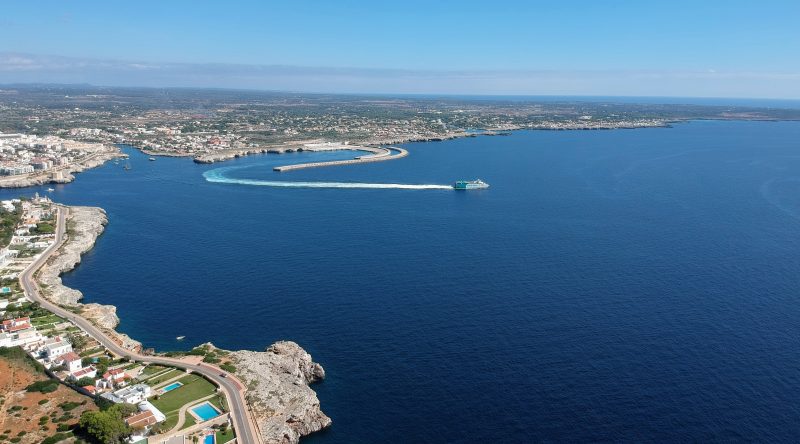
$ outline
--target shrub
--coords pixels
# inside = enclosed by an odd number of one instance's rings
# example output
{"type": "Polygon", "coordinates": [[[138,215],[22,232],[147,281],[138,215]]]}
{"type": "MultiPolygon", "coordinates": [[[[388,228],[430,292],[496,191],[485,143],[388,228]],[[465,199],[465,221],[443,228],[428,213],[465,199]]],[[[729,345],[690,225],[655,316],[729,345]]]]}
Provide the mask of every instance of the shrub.
{"type": "Polygon", "coordinates": [[[50,437],[44,439],[41,443],[42,444],[54,444],[64,440],[68,438],[69,436],[68,434],[64,433],[56,433],[56,434],[50,437]]]}
{"type": "Polygon", "coordinates": [[[80,403],[74,402],[66,402],[59,404],[59,406],[64,412],[69,411],[74,409],[81,405],[80,403]]]}
{"type": "Polygon", "coordinates": [[[43,381],[38,381],[31,384],[26,387],[26,392],[31,392],[50,393],[56,391],[59,385],[58,381],[54,380],[45,380],[43,381]]]}

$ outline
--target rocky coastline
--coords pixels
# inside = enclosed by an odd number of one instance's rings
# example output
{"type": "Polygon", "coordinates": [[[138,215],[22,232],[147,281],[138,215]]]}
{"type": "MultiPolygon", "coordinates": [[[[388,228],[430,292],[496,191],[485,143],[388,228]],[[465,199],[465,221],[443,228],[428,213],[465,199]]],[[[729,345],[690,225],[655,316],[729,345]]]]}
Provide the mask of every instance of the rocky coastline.
{"type": "MultiPolygon", "coordinates": [[[[430,135],[410,134],[388,139],[377,139],[360,142],[353,142],[355,146],[373,147],[419,142],[436,142],[461,138],[484,136],[503,136],[519,130],[553,130],[557,131],[580,130],[598,130],[631,129],[659,127],[668,127],[674,122],[663,120],[657,120],[644,123],[617,122],[601,123],[581,123],[561,124],[557,125],[548,123],[525,125],[506,125],[502,127],[485,130],[479,132],[465,131],[449,131],[440,135],[430,135]]],[[[147,154],[175,157],[193,156],[194,163],[209,164],[252,155],[273,153],[278,154],[305,150],[302,146],[303,142],[294,141],[265,147],[220,150],[215,152],[198,154],[190,153],[163,153],[153,152],[140,148],[138,148],[147,154]]],[[[307,142],[320,142],[315,139],[307,142]]]]}
{"type": "Polygon", "coordinates": [[[79,311],[82,316],[90,320],[108,333],[127,349],[140,351],[141,344],[127,336],[114,330],[120,321],[116,313],[116,306],[93,303],[84,304],[79,301],[84,297],[82,293],[78,290],[64,286],[60,276],[64,273],[72,270],[80,264],[82,254],[93,248],[97,238],[102,234],[108,221],[105,210],[95,207],[77,207],[70,207],[67,223],[67,237],[64,243],[37,273],[36,278],[40,284],[43,296],[52,302],[79,311]]]}
{"type": "MultiPolygon", "coordinates": [[[[247,385],[245,395],[264,443],[297,444],[302,437],[330,426],[333,421],[321,411],[319,399],[309,385],[322,380],[326,374],[321,365],[314,362],[309,354],[296,343],[288,341],[279,341],[260,352],[244,350],[225,352],[236,368],[236,376],[247,385]]],[[[103,232],[108,221],[106,213],[101,207],[70,207],[67,222],[67,236],[65,242],[36,274],[43,296],[55,303],[73,309],[94,323],[127,349],[141,352],[142,344],[113,329],[119,324],[116,306],[92,303],[84,304],[80,302],[83,296],[81,291],[64,286],[60,276],[64,273],[74,269],[81,261],[81,255],[90,250],[103,232]]]]}
{"type": "MultiPolygon", "coordinates": [[[[279,341],[266,348],[263,352],[244,350],[224,352],[236,368],[235,374],[247,387],[246,398],[263,440],[266,444],[297,444],[300,438],[328,427],[332,424],[332,420],[321,411],[320,404],[315,392],[308,385],[324,380],[325,372],[321,365],[313,361],[311,355],[293,341],[279,341]]],[[[209,347],[214,348],[213,344],[204,344],[209,347]]]]}

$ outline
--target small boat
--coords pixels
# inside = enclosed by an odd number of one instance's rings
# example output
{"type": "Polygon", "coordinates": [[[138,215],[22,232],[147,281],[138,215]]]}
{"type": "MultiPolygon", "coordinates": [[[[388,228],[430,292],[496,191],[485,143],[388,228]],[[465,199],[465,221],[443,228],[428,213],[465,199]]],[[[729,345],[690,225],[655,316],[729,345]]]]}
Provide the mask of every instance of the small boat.
{"type": "Polygon", "coordinates": [[[126,163],[123,168],[123,169],[127,171],[127,170],[131,170],[131,166],[130,163],[126,162],[126,163]]]}
{"type": "Polygon", "coordinates": [[[185,336],[179,336],[175,338],[177,339],[175,340],[181,341],[185,339],[185,336]]]}
{"type": "Polygon", "coordinates": [[[453,188],[456,190],[484,189],[489,187],[489,185],[481,180],[477,179],[472,181],[461,180],[454,183],[453,188]]]}
{"type": "Polygon", "coordinates": [[[47,191],[49,192],[53,192],[56,191],[52,188],[48,188],[47,191]]]}
{"type": "Polygon", "coordinates": [[[154,161],[157,159],[154,157],[149,157],[148,161],[149,160],[150,161],[154,161]]]}

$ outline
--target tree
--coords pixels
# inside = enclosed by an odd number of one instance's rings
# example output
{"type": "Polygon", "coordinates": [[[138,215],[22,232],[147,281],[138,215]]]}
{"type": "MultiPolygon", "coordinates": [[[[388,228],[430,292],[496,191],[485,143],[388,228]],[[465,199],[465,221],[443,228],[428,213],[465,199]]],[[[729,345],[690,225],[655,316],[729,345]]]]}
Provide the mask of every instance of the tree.
{"type": "Polygon", "coordinates": [[[81,387],[90,386],[94,386],[95,384],[95,380],[94,378],[86,377],[82,377],[76,381],[76,385],[81,387]]]}
{"type": "Polygon", "coordinates": [[[115,405],[105,410],[97,411],[87,411],[82,414],[79,421],[80,427],[84,429],[88,435],[92,437],[100,443],[109,444],[115,444],[120,443],[132,432],[123,419],[123,412],[126,408],[121,405],[115,405]]]}
{"type": "Polygon", "coordinates": [[[74,349],[78,350],[82,350],[85,346],[87,342],[86,337],[80,334],[74,333],[70,333],[67,338],[72,345],[74,349]]]}

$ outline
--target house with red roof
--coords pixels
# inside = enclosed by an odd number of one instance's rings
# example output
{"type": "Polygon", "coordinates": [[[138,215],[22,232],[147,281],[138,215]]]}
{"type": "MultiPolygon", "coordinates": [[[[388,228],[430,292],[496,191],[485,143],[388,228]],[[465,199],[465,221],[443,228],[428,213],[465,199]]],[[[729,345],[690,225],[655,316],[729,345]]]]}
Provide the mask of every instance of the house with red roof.
{"type": "Polygon", "coordinates": [[[2,321],[2,325],[0,325],[0,331],[10,333],[14,333],[31,328],[32,328],[29,317],[22,317],[20,318],[6,320],[2,321]]]}
{"type": "Polygon", "coordinates": [[[61,355],[54,359],[54,363],[59,366],[64,366],[66,371],[71,374],[82,369],[82,358],[78,354],[73,351],[68,352],[68,353],[61,355]]]}

